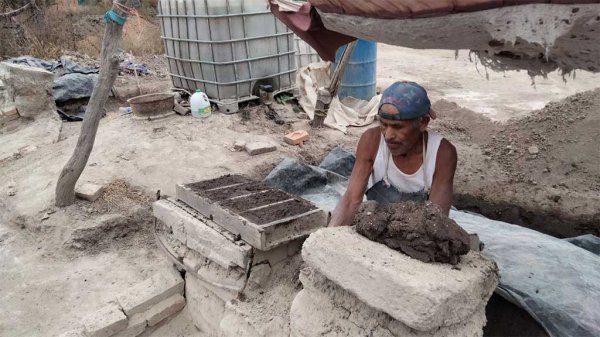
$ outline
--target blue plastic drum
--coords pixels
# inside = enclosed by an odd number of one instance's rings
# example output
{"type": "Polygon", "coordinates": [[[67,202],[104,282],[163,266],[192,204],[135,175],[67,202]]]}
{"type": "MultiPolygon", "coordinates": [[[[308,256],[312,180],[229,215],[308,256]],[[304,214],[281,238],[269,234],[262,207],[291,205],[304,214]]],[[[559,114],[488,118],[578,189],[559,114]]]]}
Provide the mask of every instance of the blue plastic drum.
{"type": "MultiPolygon", "coordinates": [[[[360,99],[369,101],[372,97],[376,95],[376,70],[377,48],[377,43],[372,41],[359,40],[350,59],[341,81],[338,93],[339,99],[350,96],[360,99]]],[[[341,46],[336,53],[336,67],[346,46],[341,46]]]]}

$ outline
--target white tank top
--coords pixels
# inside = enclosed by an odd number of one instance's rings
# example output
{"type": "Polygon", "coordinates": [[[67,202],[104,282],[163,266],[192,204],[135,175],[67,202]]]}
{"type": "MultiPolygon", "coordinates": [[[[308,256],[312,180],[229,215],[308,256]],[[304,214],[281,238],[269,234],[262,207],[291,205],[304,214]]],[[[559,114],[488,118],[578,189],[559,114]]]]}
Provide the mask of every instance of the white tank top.
{"type": "Polygon", "coordinates": [[[428,137],[426,150],[424,150],[425,158],[421,167],[413,174],[405,174],[395,165],[383,135],[381,135],[379,147],[373,166],[373,170],[369,180],[368,189],[377,183],[385,178],[386,170],[388,183],[393,186],[400,192],[411,193],[418,192],[423,190],[430,191],[436,165],[437,154],[441,141],[443,138],[440,134],[432,132],[428,132],[428,137]]]}

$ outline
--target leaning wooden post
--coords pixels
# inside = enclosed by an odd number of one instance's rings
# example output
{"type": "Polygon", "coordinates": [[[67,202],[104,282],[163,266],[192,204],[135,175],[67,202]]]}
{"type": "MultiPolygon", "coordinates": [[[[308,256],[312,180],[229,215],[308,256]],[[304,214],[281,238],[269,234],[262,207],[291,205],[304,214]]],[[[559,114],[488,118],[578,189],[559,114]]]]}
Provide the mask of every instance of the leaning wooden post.
{"type": "Polygon", "coordinates": [[[332,100],[336,95],[343,75],[356,44],[358,41],[353,41],[347,45],[335,70],[328,88],[319,88],[317,91],[317,102],[316,102],[314,118],[312,124],[313,129],[322,127],[332,100]]]}
{"type": "Polygon", "coordinates": [[[118,4],[115,0],[112,7],[105,16],[106,26],[102,46],[99,76],[86,109],[85,114],[77,144],[71,157],[64,167],[58,179],[56,190],[56,205],[60,207],[72,204],[75,199],[75,185],[86,165],[94,145],[95,138],[100,120],[103,114],[103,109],[118,74],[119,56],[119,46],[122,38],[123,26],[127,18],[128,5],[130,0],[125,0],[118,4]]]}

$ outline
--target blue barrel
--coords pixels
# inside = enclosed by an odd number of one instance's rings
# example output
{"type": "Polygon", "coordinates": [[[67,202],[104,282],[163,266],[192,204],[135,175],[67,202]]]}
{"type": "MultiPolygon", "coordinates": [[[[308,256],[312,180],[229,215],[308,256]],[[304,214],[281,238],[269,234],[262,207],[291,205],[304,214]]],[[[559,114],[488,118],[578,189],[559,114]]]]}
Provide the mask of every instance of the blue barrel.
{"type": "MultiPolygon", "coordinates": [[[[338,93],[340,99],[349,96],[360,99],[369,101],[372,97],[376,95],[376,70],[377,48],[377,43],[372,41],[358,40],[357,44],[354,49],[341,81],[338,93]]],[[[336,66],[340,59],[346,46],[341,46],[336,53],[336,66]]]]}

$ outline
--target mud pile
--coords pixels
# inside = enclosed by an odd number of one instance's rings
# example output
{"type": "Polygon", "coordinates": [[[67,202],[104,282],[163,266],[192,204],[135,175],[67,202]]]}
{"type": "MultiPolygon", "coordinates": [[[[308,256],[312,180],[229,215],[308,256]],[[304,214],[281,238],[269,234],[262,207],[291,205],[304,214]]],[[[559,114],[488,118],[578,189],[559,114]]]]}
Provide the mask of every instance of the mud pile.
{"type": "Polygon", "coordinates": [[[429,202],[423,205],[413,202],[407,202],[395,204],[381,204],[371,201],[362,204],[354,221],[357,232],[371,240],[382,243],[391,248],[423,262],[436,262],[449,263],[454,265],[458,263],[461,255],[468,253],[470,249],[469,236],[456,222],[446,216],[439,207],[429,202]]]}

